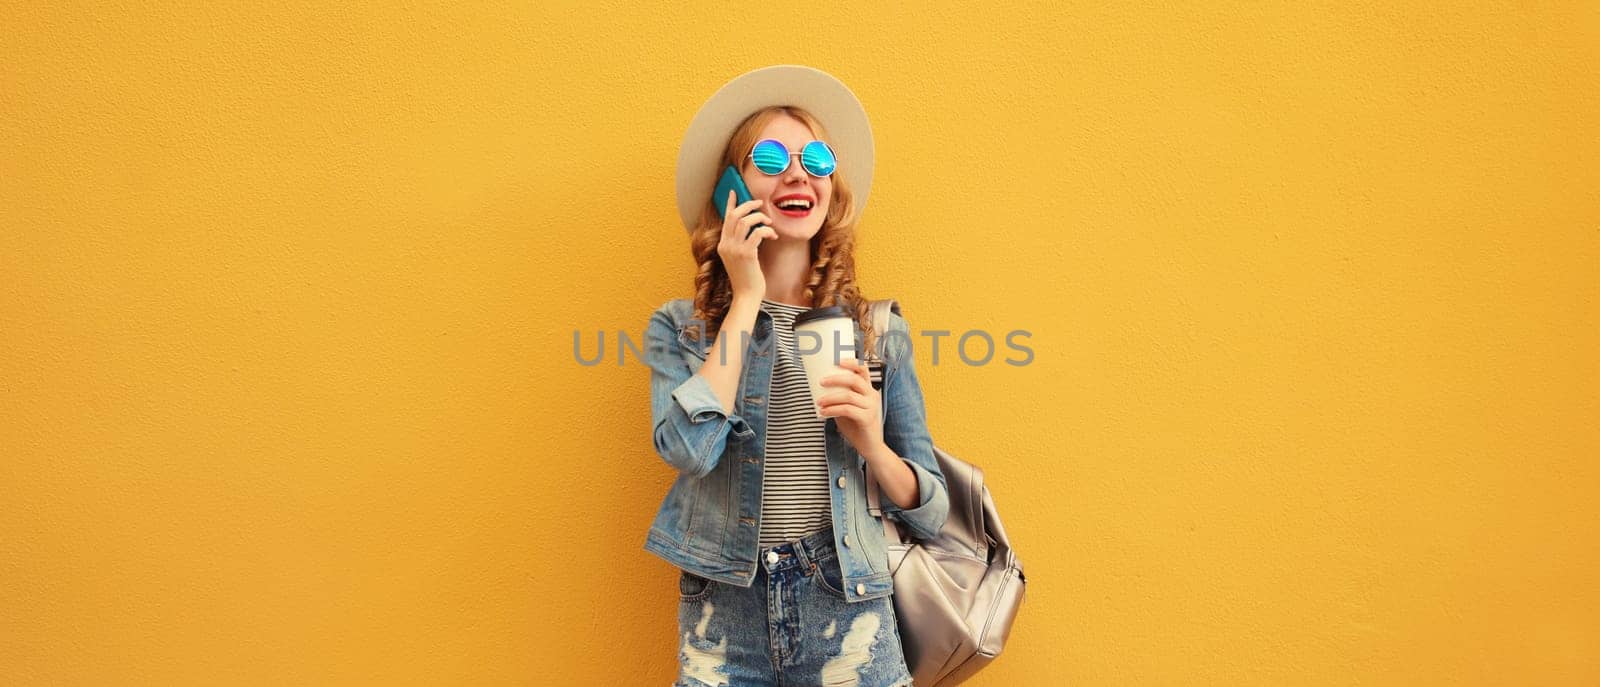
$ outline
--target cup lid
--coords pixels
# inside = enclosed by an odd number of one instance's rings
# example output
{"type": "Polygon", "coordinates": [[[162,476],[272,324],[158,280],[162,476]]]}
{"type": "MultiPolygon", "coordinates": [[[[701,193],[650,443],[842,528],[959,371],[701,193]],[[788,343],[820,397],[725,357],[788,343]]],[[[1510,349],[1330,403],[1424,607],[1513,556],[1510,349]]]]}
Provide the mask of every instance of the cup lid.
{"type": "Polygon", "coordinates": [[[793,322],[793,326],[798,327],[809,321],[838,317],[851,318],[850,313],[842,306],[835,305],[818,308],[814,308],[803,312],[795,316],[793,322]]]}

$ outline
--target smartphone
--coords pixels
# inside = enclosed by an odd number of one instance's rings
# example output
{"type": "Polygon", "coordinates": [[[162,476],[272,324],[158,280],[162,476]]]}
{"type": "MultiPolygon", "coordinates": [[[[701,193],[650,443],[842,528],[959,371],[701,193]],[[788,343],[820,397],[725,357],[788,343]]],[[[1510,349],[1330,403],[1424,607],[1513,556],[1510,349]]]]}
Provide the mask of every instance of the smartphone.
{"type": "MultiPolygon", "coordinates": [[[[725,210],[728,194],[731,189],[736,195],[735,206],[748,202],[753,199],[736,167],[730,165],[724,171],[717,185],[713,195],[713,204],[716,208],[719,216],[725,218],[725,210]]],[[[757,223],[748,231],[745,238],[749,237],[757,229],[767,225],[757,223]]]]}

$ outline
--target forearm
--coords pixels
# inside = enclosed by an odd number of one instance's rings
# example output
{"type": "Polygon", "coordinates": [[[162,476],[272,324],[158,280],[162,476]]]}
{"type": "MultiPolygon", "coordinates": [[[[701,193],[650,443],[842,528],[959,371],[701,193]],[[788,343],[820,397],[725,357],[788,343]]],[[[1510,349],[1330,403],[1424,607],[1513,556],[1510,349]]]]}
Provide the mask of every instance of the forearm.
{"type": "Polygon", "coordinates": [[[760,303],[759,299],[735,296],[724,318],[717,337],[698,373],[706,379],[721,405],[724,412],[731,414],[739,391],[738,386],[760,303]]]}
{"type": "Polygon", "coordinates": [[[869,451],[862,454],[868,464],[868,469],[873,471],[883,493],[902,509],[911,509],[919,504],[920,493],[916,474],[903,459],[885,444],[881,444],[869,451]]]}

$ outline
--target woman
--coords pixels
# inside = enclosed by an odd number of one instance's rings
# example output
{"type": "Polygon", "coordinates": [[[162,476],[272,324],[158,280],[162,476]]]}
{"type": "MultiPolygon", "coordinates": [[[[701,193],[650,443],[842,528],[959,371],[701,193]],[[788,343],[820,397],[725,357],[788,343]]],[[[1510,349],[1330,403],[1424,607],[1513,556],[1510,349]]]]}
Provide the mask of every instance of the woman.
{"type": "Polygon", "coordinates": [[[784,64],[750,72],[726,84],[696,114],[679,152],[678,205],[697,267],[694,298],[670,300],[653,314],[646,329],[646,360],[651,368],[653,439],[658,454],[679,473],[651,526],[644,548],[679,568],[679,685],[910,685],[896,624],[883,523],[866,508],[866,470],[874,471],[884,515],[915,538],[931,538],[942,526],[949,510],[948,491],[932,450],[920,386],[911,362],[909,327],[899,315],[891,315],[888,332],[873,332],[855,278],[852,253],[855,225],[871,182],[872,142],[864,110],[847,88],[825,72],[784,64]],[[818,419],[796,350],[793,322],[797,314],[824,306],[842,306],[858,336],[839,357],[847,372],[824,378],[818,419]],[[734,166],[753,197],[748,203],[710,196],[718,177],[728,166],[734,166]],[[852,343],[879,353],[883,369],[874,371],[856,360],[852,343]]]}

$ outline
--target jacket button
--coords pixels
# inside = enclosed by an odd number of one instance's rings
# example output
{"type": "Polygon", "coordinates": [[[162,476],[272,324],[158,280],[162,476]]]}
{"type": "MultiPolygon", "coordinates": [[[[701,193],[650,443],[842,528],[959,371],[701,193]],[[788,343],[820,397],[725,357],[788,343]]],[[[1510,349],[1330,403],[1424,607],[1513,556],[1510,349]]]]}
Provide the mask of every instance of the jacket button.
{"type": "Polygon", "coordinates": [[[856,587],[856,593],[859,595],[865,595],[865,588],[864,584],[858,583],[856,587]]]}
{"type": "Polygon", "coordinates": [[[843,545],[849,548],[850,544],[850,538],[848,534],[843,537],[843,545]]]}
{"type": "Polygon", "coordinates": [[[778,562],[779,557],[776,551],[769,551],[767,555],[767,560],[769,564],[774,564],[778,562]]]}
{"type": "Polygon", "coordinates": [[[841,476],[837,478],[837,483],[840,488],[845,488],[845,477],[841,476]]]}

